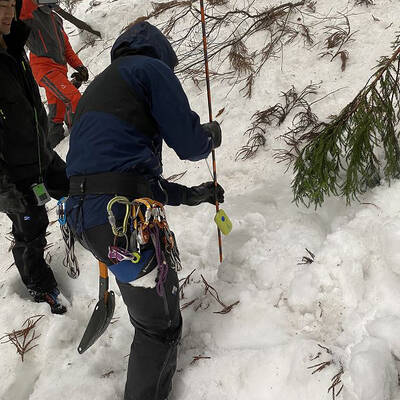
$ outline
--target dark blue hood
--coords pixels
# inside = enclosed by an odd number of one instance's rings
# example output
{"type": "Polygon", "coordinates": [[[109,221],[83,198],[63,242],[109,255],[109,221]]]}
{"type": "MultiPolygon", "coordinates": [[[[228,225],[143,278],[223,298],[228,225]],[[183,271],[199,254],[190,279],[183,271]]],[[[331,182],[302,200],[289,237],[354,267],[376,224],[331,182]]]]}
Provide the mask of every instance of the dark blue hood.
{"type": "Polygon", "coordinates": [[[121,55],[132,54],[139,54],[155,58],[161,60],[172,69],[178,64],[178,59],[171,45],[167,39],[158,28],[145,21],[135,24],[124,33],[118,37],[113,46],[111,52],[111,61],[113,61],[121,55]]]}

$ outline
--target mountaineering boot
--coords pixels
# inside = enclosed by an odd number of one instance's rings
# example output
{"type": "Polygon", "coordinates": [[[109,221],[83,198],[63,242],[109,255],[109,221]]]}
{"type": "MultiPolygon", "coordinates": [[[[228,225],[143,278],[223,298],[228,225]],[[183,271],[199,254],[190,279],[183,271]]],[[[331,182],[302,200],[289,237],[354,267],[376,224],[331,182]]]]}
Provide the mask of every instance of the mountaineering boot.
{"type": "Polygon", "coordinates": [[[51,309],[52,314],[63,314],[67,311],[66,307],[59,302],[58,298],[57,298],[60,293],[59,289],[57,287],[47,292],[43,292],[32,290],[30,288],[29,292],[35,302],[45,302],[49,304],[51,309]]]}

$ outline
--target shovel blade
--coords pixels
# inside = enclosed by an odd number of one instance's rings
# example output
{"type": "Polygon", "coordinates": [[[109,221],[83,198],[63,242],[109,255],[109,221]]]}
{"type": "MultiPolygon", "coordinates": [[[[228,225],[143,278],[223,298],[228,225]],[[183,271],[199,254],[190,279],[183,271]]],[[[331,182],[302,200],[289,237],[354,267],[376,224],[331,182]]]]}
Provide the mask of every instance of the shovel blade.
{"type": "Polygon", "coordinates": [[[107,301],[99,300],[88,323],[88,324],[81,341],[78,347],[78,351],[81,355],[83,353],[96,342],[99,337],[104,333],[110,322],[113,316],[114,311],[115,307],[115,296],[113,291],[108,292],[107,301]]]}

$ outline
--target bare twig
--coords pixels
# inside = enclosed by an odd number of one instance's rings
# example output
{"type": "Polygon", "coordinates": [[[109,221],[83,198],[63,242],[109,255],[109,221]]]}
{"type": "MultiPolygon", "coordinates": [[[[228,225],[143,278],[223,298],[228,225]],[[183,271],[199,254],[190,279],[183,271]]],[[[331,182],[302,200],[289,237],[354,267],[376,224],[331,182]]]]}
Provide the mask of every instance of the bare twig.
{"type": "Polygon", "coordinates": [[[237,301],[228,306],[223,303],[219,297],[218,293],[215,288],[214,288],[210,285],[208,283],[204,277],[205,276],[201,275],[202,280],[205,286],[205,294],[209,293],[223,308],[221,311],[215,312],[213,313],[220,314],[225,314],[230,312],[234,306],[236,306],[241,301],[237,301]]]}
{"type": "Polygon", "coordinates": [[[13,265],[14,267],[15,263],[14,261],[8,268],[7,266],[6,272],[10,270],[13,265]]]}
{"type": "Polygon", "coordinates": [[[338,397],[341,392],[343,388],[343,383],[342,385],[341,377],[343,374],[344,372],[343,367],[341,364],[339,372],[333,376],[332,380],[331,378],[332,383],[330,387],[328,389],[328,393],[331,392],[332,392],[332,400],[334,400],[338,397]],[[339,389],[336,393],[336,387],[338,387],[339,385],[339,389]]]}
{"type": "Polygon", "coordinates": [[[112,370],[109,371],[101,375],[101,378],[107,378],[111,376],[113,373],[114,375],[114,371],[112,370]]]}
{"type": "Polygon", "coordinates": [[[199,355],[197,356],[193,356],[193,359],[190,364],[191,365],[195,364],[196,362],[202,359],[211,359],[211,357],[199,355]]]}
{"type": "Polygon", "coordinates": [[[185,309],[191,305],[197,300],[199,299],[197,298],[194,299],[188,302],[183,304],[180,308],[180,310],[184,310],[185,309]]]}
{"type": "Polygon", "coordinates": [[[307,367],[307,369],[313,369],[314,367],[314,372],[313,370],[312,374],[322,371],[325,368],[332,364],[332,360],[328,360],[330,361],[326,361],[307,367]]]}
{"type": "Polygon", "coordinates": [[[328,348],[319,344],[318,343],[318,347],[319,347],[327,352],[328,354],[332,354],[332,351],[328,348]]]}
{"type": "Polygon", "coordinates": [[[64,10],[58,6],[56,6],[53,10],[63,18],[67,20],[80,29],[82,29],[91,33],[101,38],[101,34],[99,31],[95,30],[89,25],[83,21],[75,17],[71,14],[64,10]]]}
{"type": "Polygon", "coordinates": [[[305,249],[309,255],[310,256],[303,256],[301,260],[302,261],[297,264],[299,265],[310,264],[314,262],[315,256],[311,251],[306,248],[305,249]]]}
{"type": "Polygon", "coordinates": [[[180,299],[182,299],[185,297],[184,294],[184,289],[190,282],[191,277],[192,275],[196,270],[197,269],[193,269],[191,273],[186,276],[186,278],[183,278],[179,280],[179,282],[183,281],[183,282],[180,286],[179,291],[180,295],[180,299]]]}
{"type": "Polygon", "coordinates": [[[172,175],[165,179],[168,181],[173,182],[179,181],[178,180],[180,179],[186,174],[187,170],[184,171],[180,173],[176,174],[174,174],[172,175]]]}

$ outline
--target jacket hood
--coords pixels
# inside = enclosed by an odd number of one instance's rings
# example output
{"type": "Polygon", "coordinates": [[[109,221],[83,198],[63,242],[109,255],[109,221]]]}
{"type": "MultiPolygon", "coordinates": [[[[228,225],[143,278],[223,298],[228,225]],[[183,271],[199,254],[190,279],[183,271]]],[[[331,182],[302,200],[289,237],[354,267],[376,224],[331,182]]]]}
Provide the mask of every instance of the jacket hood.
{"type": "Polygon", "coordinates": [[[23,22],[19,20],[14,20],[11,25],[11,29],[9,34],[3,36],[5,43],[6,41],[8,51],[14,52],[18,52],[23,51],[25,45],[30,33],[30,28],[23,22]]]}
{"type": "Polygon", "coordinates": [[[23,50],[30,33],[30,28],[23,22],[19,18],[20,13],[22,5],[22,0],[16,0],[16,12],[17,20],[14,19],[11,25],[11,29],[9,34],[3,36],[6,43],[9,51],[15,51],[19,52],[19,51],[23,50]]]}
{"type": "Polygon", "coordinates": [[[161,60],[172,69],[178,64],[178,59],[172,47],[167,38],[163,35],[159,29],[147,22],[143,21],[135,24],[116,39],[111,51],[111,61],[113,61],[120,56],[130,54],[139,54],[155,58],[161,60]]]}

